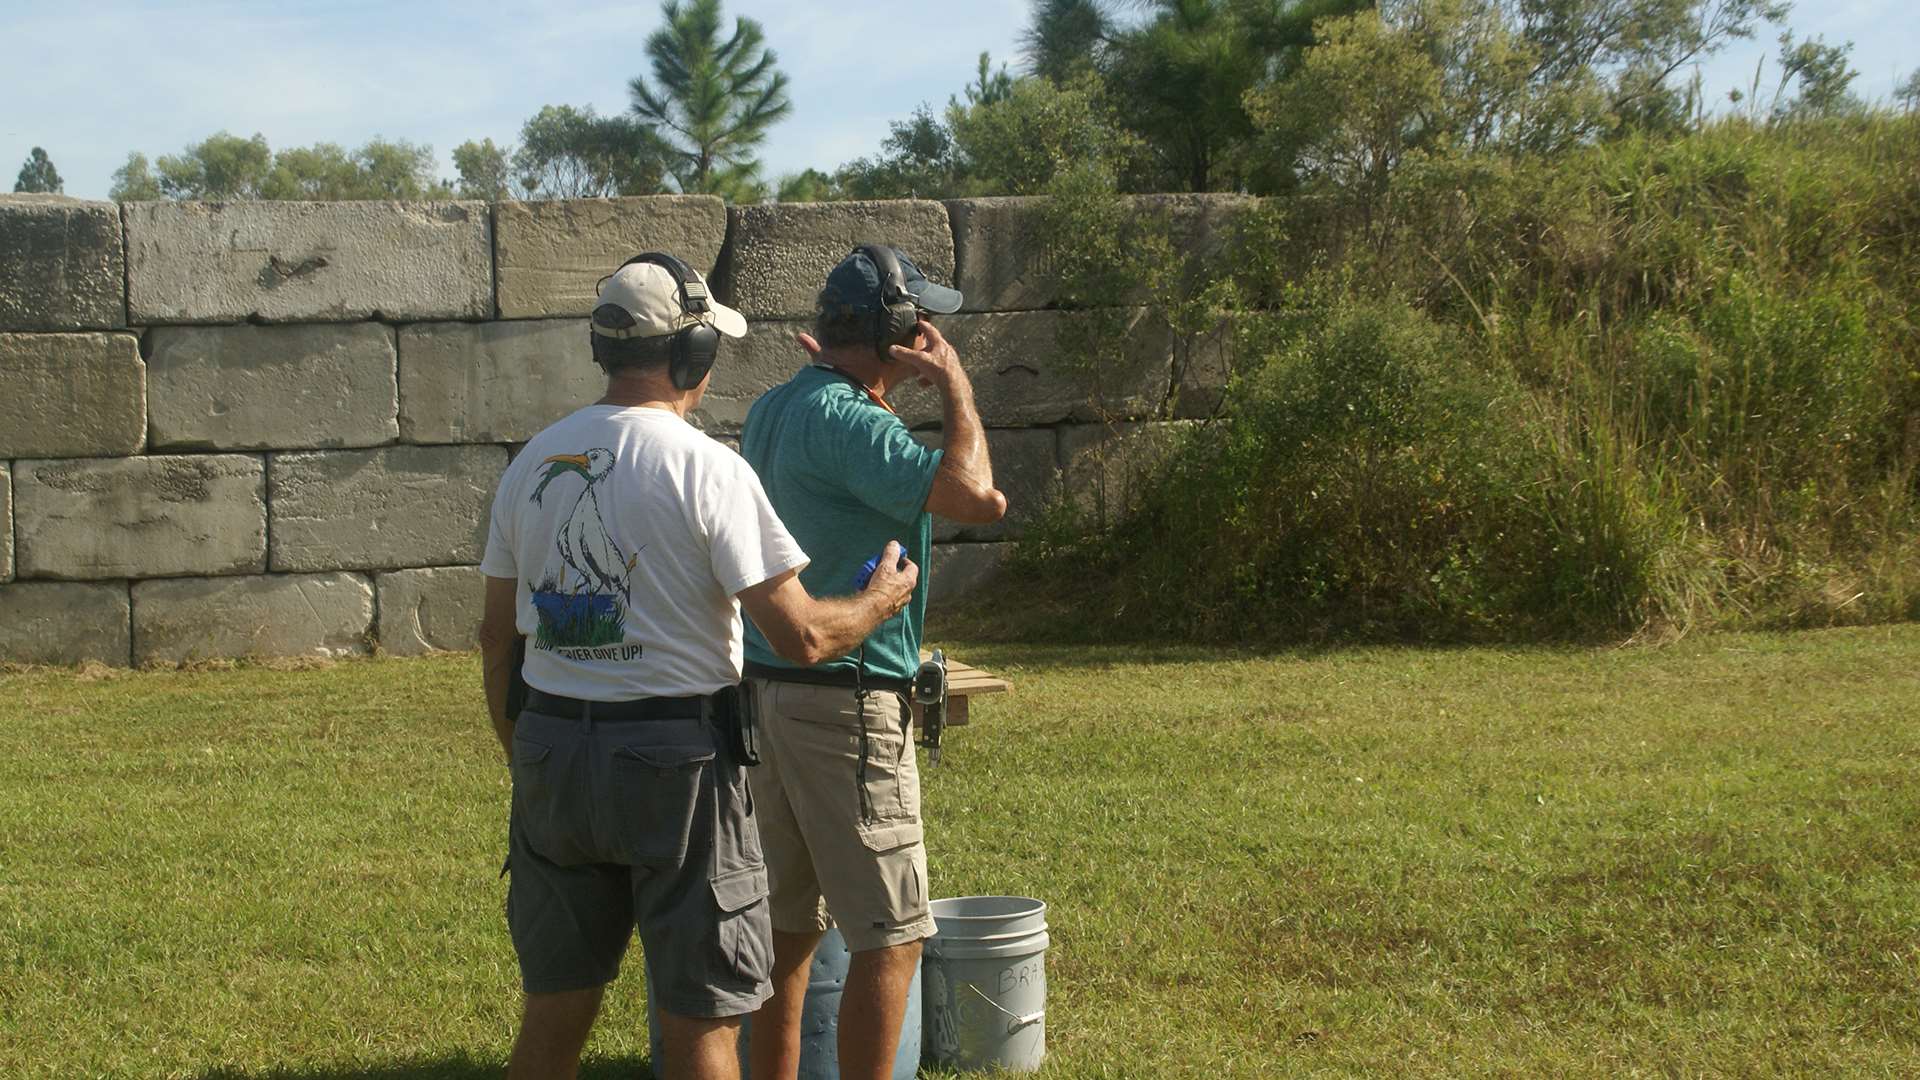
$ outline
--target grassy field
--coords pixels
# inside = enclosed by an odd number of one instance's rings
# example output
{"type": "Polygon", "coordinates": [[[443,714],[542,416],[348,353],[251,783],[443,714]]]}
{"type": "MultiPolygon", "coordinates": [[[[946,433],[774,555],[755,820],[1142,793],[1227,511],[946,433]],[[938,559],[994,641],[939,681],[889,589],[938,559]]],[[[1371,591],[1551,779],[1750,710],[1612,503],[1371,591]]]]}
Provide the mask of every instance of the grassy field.
{"type": "MultiPolygon", "coordinates": [[[[1651,650],[1378,649],[1283,655],[949,644],[960,657],[1013,679],[1015,695],[982,700],[926,786],[935,893],[1021,893],[1050,901],[1048,1076],[1527,1075],[1916,1075],[1920,1057],[1920,625],[1800,634],[1720,636],[1651,650]]],[[[112,675],[35,672],[0,676],[0,1076],[419,1077],[494,1076],[510,1042],[518,999],[498,877],[509,783],[478,709],[474,658],[454,656],[281,671],[258,668],[112,675]]],[[[591,1075],[632,1075],[646,1060],[638,961],[617,985],[591,1048],[591,1075]]]]}

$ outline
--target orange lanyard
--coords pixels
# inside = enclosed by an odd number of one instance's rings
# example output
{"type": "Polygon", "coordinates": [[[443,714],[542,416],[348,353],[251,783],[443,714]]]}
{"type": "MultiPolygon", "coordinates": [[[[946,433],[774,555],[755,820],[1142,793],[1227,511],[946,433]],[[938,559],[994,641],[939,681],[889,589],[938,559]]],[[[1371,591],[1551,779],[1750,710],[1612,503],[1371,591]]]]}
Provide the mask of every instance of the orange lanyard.
{"type": "Polygon", "coordinates": [[[896,411],[882,396],[879,392],[842,368],[829,364],[820,363],[813,365],[819,368],[839,375],[864,391],[871,401],[887,411],[891,414],[898,415],[896,411]]]}

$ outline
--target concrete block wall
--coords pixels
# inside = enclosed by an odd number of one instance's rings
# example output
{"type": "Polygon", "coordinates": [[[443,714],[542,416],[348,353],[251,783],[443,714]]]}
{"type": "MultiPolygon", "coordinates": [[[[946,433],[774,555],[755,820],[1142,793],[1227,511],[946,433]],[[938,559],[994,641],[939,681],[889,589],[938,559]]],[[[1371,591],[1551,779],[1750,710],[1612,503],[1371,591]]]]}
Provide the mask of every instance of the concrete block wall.
{"type": "MultiPolygon", "coordinates": [[[[1036,231],[1039,202],[1025,199],[728,206],[713,197],[670,196],[535,203],[99,203],[44,196],[0,196],[0,662],[142,664],[225,658],[469,649],[479,615],[484,521],[499,474],[520,442],[602,391],[583,325],[599,278],[639,250],[668,249],[709,275],[719,295],[749,316],[750,336],[726,345],[695,423],[730,443],[753,400],[805,360],[792,335],[807,328],[823,273],[859,241],[900,244],[930,276],[963,289],[967,308],[940,321],[971,373],[1010,515],[994,527],[940,526],[930,573],[935,604],[990,586],[994,570],[1041,512],[1063,500],[1098,515],[1153,457],[1191,401],[1218,394],[1224,375],[1196,362],[1173,387],[1173,343],[1142,320],[1115,344],[1097,390],[1053,348],[1061,324],[1087,314],[1060,310],[1036,231]]],[[[1142,197],[1142,211],[1169,213],[1184,244],[1214,245],[1246,201],[1231,197],[1142,197]]],[[[901,392],[898,406],[923,439],[939,444],[940,404],[932,393],[901,392]]]]}

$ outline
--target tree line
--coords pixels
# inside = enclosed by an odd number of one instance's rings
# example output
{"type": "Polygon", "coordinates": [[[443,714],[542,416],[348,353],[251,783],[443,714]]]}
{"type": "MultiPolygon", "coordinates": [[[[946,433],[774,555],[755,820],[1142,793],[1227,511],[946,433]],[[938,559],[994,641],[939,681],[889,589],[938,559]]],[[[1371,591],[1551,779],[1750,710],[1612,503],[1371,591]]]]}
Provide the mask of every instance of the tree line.
{"type": "MultiPolygon", "coordinates": [[[[975,78],[937,110],[930,102],[891,124],[876,153],[833,167],[767,180],[756,154],[771,127],[793,113],[787,82],[757,20],[724,17],[719,0],[665,0],[662,25],[644,43],[650,73],[631,79],[627,111],[603,116],[593,106],[549,105],[525,121],[515,145],[469,140],[453,150],[456,178],[441,179],[429,146],[378,137],[353,150],[331,143],[273,151],[264,137],[219,133],[154,161],[136,150],[113,176],[114,199],[540,199],[683,192],[716,194],[737,202],[1041,193],[1065,170],[1097,170],[1121,191],[1223,191],[1276,195],[1326,185],[1377,192],[1403,162],[1450,154],[1548,155],[1630,133],[1682,130],[1706,117],[1709,105],[1688,67],[1770,26],[1780,32],[1774,82],[1733,91],[1731,106],[1773,119],[1858,111],[1848,45],[1798,39],[1783,27],[1790,5],[1768,0],[1034,0],[1017,75],[982,53],[975,78]]],[[[15,190],[59,190],[58,173],[37,147],[15,190]]],[[[1920,71],[1897,94],[1910,107],[1920,103],[1920,71]]]]}
{"type": "Polygon", "coordinates": [[[765,197],[756,153],[771,126],[791,113],[788,84],[757,20],[736,17],[729,32],[719,0],[664,0],[662,26],[645,41],[650,73],[629,80],[629,111],[609,117],[588,106],[546,105],[523,124],[517,146],[500,146],[490,138],[462,143],[452,152],[457,178],[440,179],[431,147],[402,140],[374,139],[353,151],[332,143],[274,151],[262,134],[244,138],[223,131],[153,162],[136,150],[113,176],[111,197],[120,201],[155,199],[416,199],[420,198],[549,199],[678,192],[716,194],[739,202],[765,197]]]}

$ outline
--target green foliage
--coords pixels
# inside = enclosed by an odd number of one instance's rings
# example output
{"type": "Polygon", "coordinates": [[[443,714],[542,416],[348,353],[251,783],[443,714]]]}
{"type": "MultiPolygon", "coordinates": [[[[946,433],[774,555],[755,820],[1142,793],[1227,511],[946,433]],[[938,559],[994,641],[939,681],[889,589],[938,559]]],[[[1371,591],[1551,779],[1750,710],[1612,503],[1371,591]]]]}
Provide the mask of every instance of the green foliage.
{"type": "Polygon", "coordinates": [[[1149,155],[1128,189],[1139,191],[1266,189],[1282,182],[1255,148],[1253,119],[1246,99],[1257,87],[1288,80],[1313,37],[1314,21],[1372,6],[1365,0],[1155,0],[1134,5],[1144,12],[1138,21],[1128,22],[1102,0],[1038,0],[1023,42],[1035,73],[1061,84],[1091,75],[1100,81],[1122,126],[1149,155]]]}
{"type": "Polygon", "coordinates": [[[45,149],[36,146],[32,148],[20,170],[13,189],[15,193],[44,193],[57,194],[63,191],[63,182],[45,149]]]}
{"type": "Polygon", "coordinates": [[[751,154],[763,142],[768,128],[791,112],[786,76],[775,67],[777,55],[765,46],[762,26],[752,18],[736,18],[733,33],[723,40],[720,0],[665,0],[661,9],[667,25],[650,35],[646,43],[653,79],[637,76],[630,81],[633,115],[667,133],[672,153],[671,171],[681,191],[717,194],[739,201],[758,197],[758,164],[751,154]]]}
{"type": "Polygon", "coordinates": [[[1675,73],[1786,14],[1787,5],[1773,0],[1205,0],[1146,0],[1125,6],[1100,0],[1037,0],[1023,41],[1032,71],[1060,85],[1088,75],[1099,80],[1118,124],[1146,150],[1145,166],[1122,178],[1128,191],[1286,191],[1318,181],[1375,197],[1402,160],[1452,150],[1555,153],[1625,129],[1673,130],[1690,124],[1698,104],[1691,91],[1673,86],[1675,73]]]}
{"type": "Polygon", "coordinates": [[[660,191],[672,153],[649,127],[628,117],[600,117],[592,107],[545,106],[522,126],[519,148],[511,156],[513,176],[521,198],[568,199],[656,193],[660,191]]]}
{"type": "Polygon", "coordinates": [[[175,155],[162,155],[153,168],[144,154],[134,152],[114,175],[111,196],[122,201],[173,199],[219,201],[260,199],[281,200],[443,199],[452,193],[449,187],[435,178],[433,151],[425,145],[375,138],[350,153],[338,144],[325,143],[273,152],[262,134],[244,139],[221,131],[175,155]]]}
{"type": "Polygon", "coordinates": [[[1915,70],[1895,92],[1895,101],[1908,111],[1920,109],[1920,70],[1915,70]]]}
{"type": "Polygon", "coordinates": [[[1103,83],[1090,74],[1059,84],[1035,77],[1016,80],[1002,97],[949,107],[948,120],[955,146],[984,194],[1038,194],[1069,167],[1090,167],[1125,176],[1135,171],[1142,149],[1140,142],[1116,123],[1103,83]]]}
{"type": "Polygon", "coordinates": [[[226,201],[260,198],[263,185],[272,166],[272,153],[264,136],[257,133],[249,140],[221,131],[175,155],[162,155],[157,162],[159,190],[167,197],[176,199],[226,201]]]}
{"type": "Polygon", "coordinates": [[[130,153],[125,163],[113,173],[109,194],[110,199],[121,202],[144,201],[154,201],[162,199],[164,195],[145,155],[136,151],[130,153]]]}
{"type": "Polygon", "coordinates": [[[1103,50],[1116,28],[1115,19],[1102,0],[1035,0],[1032,18],[1021,39],[1025,59],[1032,73],[1055,82],[1065,82],[1077,76],[1094,71],[1103,50]]]}
{"type": "Polygon", "coordinates": [[[1639,624],[1653,560],[1644,526],[1607,519],[1608,500],[1579,486],[1594,470],[1530,434],[1529,402],[1516,383],[1464,362],[1469,345],[1462,336],[1396,301],[1312,302],[1298,315],[1245,316],[1236,332],[1267,344],[1266,362],[1239,385],[1232,419],[1196,430],[1126,521],[1096,541],[1103,608],[1116,623],[1206,639],[1281,639],[1346,634],[1370,637],[1455,639],[1526,630],[1554,634],[1619,632],[1639,624]]]}
{"type": "Polygon", "coordinates": [[[988,53],[980,56],[977,81],[964,88],[964,96],[950,99],[942,119],[922,104],[907,121],[892,122],[880,154],[846,163],[835,173],[836,194],[854,199],[945,198],[1043,193],[1063,172],[1079,166],[1128,177],[1138,172],[1144,149],[1136,137],[1120,128],[1106,99],[1105,83],[1089,72],[1059,84],[1035,77],[1013,79],[1003,68],[994,72],[988,53]]]}
{"type": "Polygon", "coordinates": [[[1819,38],[1797,42],[1789,31],[1780,36],[1781,87],[1791,83],[1797,84],[1798,91],[1792,98],[1780,98],[1775,106],[1778,115],[1793,117],[1841,115],[1862,110],[1863,104],[1849,89],[1860,73],[1849,66],[1848,59],[1853,44],[1829,45],[1819,38]]]}
{"type": "Polygon", "coordinates": [[[837,177],[810,168],[798,173],[780,177],[775,186],[775,197],[777,202],[814,202],[831,201],[845,197],[837,177]]]}
{"type": "Polygon", "coordinates": [[[930,198],[959,197],[971,193],[967,164],[961,160],[950,129],[923,104],[905,121],[892,121],[880,154],[846,163],[833,175],[832,191],[854,199],[930,198]]]}
{"type": "Polygon", "coordinates": [[[506,149],[497,146],[488,138],[479,142],[468,141],[455,148],[452,156],[459,178],[456,190],[460,198],[493,201],[507,200],[513,197],[510,155],[506,149]]]}
{"type": "MultiPolygon", "coordinates": [[[[1072,303],[1142,294],[1179,343],[1228,320],[1239,372],[1226,418],[1197,428],[1158,478],[1136,487],[1129,517],[1105,528],[1063,514],[1026,553],[1038,596],[1049,581],[1073,579],[1076,632],[1106,635],[1153,627],[1209,638],[1583,636],[1735,625],[1816,625],[1920,616],[1920,357],[1911,317],[1920,295],[1910,270],[1920,219],[1920,117],[1883,115],[1773,126],[1729,119],[1695,135],[1632,134],[1550,158],[1427,155],[1388,174],[1377,198],[1271,200],[1244,222],[1239,247],[1200,285],[1096,179],[1056,186],[1048,233],[1072,303]]],[[[1061,343],[1097,371],[1110,355],[1092,334],[1061,343]]]]}
{"type": "Polygon", "coordinates": [[[429,146],[375,139],[350,154],[336,144],[320,143],[310,148],[286,150],[275,153],[273,167],[261,185],[260,198],[290,200],[355,200],[376,199],[411,200],[449,197],[452,193],[448,186],[434,178],[435,160],[429,146]]]}

